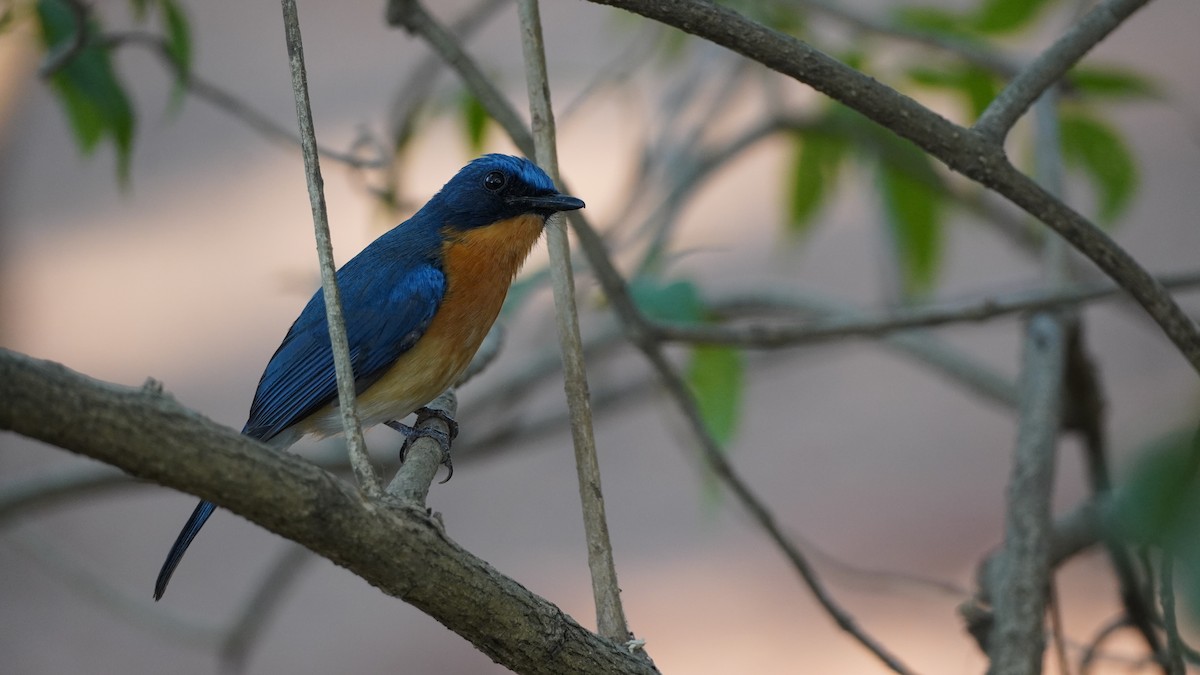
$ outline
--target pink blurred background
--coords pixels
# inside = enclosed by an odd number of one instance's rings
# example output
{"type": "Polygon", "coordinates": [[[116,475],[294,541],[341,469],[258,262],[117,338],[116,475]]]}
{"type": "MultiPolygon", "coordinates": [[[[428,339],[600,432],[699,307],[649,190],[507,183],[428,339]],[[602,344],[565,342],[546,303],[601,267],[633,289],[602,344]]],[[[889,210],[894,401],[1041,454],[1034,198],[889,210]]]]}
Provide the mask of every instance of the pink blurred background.
{"type": "MultiPolygon", "coordinates": [[[[240,428],[261,368],[317,281],[301,157],[199,100],[187,100],[176,117],[165,113],[171,81],[149,54],[130,51],[117,61],[140,114],[130,190],[119,191],[109,150],[80,159],[60,110],[35,75],[37,56],[26,30],[0,37],[0,345],[130,386],[154,376],[181,402],[224,424],[240,428]]],[[[845,562],[971,586],[976,563],[1002,537],[1002,501],[1015,434],[1014,417],[871,342],[752,355],[741,431],[732,458],[793,535],[845,562]]],[[[730,498],[709,502],[672,407],[651,392],[600,412],[597,431],[617,563],[631,626],[665,673],[884,672],[824,615],[787,564],[730,498]]],[[[227,625],[287,543],[222,511],[194,544],[162,603],[149,603],[153,578],[195,498],[153,486],[139,486],[43,511],[0,530],[0,673],[209,673],[219,668],[210,628],[227,625]],[[67,582],[70,575],[42,556],[85,569],[137,604],[133,619],[67,582]],[[181,640],[171,621],[190,625],[181,640]]],[[[781,178],[788,146],[768,142],[737,162],[686,209],[679,246],[693,250],[677,267],[712,289],[793,289],[825,293],[871,306],[880,302],[878,217],[865,173],[858,192],[844,192],[804,247],[781,246],[781,178]]],[[[1141,162],[1143,188],[1115,236],[1152,271],[1193,270],[1200,259],[1197,189],[1200,174],[1199,4],[1189,0],[1153,2],[1093,53],[1094,62],[1120,63],[1152,75],[1169,95],[1165,101],[1114,106],[1113,115],[1141,162]]],[[[564,429],[481,462],[463,459],[452,482],[433,488],[429,505],[443,514],[449,536],[590,626],[593,620],[569,436],[564,429]]],[[[447,628],[321,558],[310,561],[249,659],[249,673],[501,672],[447,628]]],[[[300,3],[317,131],[323,144],[345,148],[361,122],[380,128],[397,84],[425,51],[423,45],[384,25],[380,3],[300,3]]],[[[1102,365],[1118,467],[1138,444],[1183,422],[1200,392],[1194,372],[1139,312],[1109,303],[1086,310],[1090,347],[1102,365]]],[[[863,626],[922,674],[978,672],[985,664],[954,612],[962,596],[853,572],[813,551],[821,575],[863,626]]],[[[199,73],[246,99],[287,127],[295,122],[278,8],[274,3],[190,3],[199,73]]],[[[567,120],[559,135],[563,173],[600,223],[620,211],[626,172],[649,111],[640,103],[610,97],[567,120]]],[[[583,3],[547,2],[543,10],[556,103],[564,104],[621,40],[613,11],[583,3]]],[[[950,230],[940,297],[1036,286],[1038,269],[979,224],[958,216],[950,230]]],[[[1096,552],[1074,561],[1058,576],[1067,635],[1079,643],[1119,611],[1106,560],[1096,552]]],[[[336,255],[344,261],[386,227],[349,170],[324,163],[336,255]]],[[[540,294],[510,331],[506,350],[491,371],[463,391],[460,419],[469,436],[478,396],[537,356],[551,330],[547,294],[540,294]]],[[[455,118],[431,120],[416,146],[405,194],[424,200],[470,157],[455,118]]],[[[482,30],[470,47],[520,106],[525,101],[514,10],[482,30]]],[[[941,330],[947,341],[1014,377],[1020,345],[1018,320],[941,330]]],[[[90,461],[6,434],[0,437],[0,488],[90,461]]],[[[1086,492],[1075,443],[1062,444],[1056,506],[1069,510],[1086,492]]],[[[646,369],[631,355],[594,376],[600,389],[646,369]]],[[[394,432],[368,436],[382,463],[394,460],[394,432]]],[[[559,385],[551,383],[533,401],[541,409],[562,407],[559,385]]],[[[1092,202],[1086,185],[1072,183],[1067,198],[1085,208],[1092,202]]],[[[1116,651],[1138,655],[1136,640],[1116,641],[1116,651]]],[[[439,92],[455,97],[458,83],[444,75],[439,92]]],[[[455,15],[465,2],[437,6],[440,16],[455,15]]],[[[489,150],[509,151],[496,132],[489,150]]],[[[1181,296],[1194,315],[1196,294],[1181,296]]]]}

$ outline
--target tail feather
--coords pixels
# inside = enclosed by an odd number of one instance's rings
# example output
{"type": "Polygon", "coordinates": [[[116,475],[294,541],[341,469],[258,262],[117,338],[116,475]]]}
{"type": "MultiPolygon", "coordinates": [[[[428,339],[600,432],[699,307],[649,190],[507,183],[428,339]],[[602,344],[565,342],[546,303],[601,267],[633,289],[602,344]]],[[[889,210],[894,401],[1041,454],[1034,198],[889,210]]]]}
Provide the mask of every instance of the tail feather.
{"type": "Polygon", "coordinates": [[[216,508],[214,503],[201,500],[176,539],[160,571],[155,584],[154,597],[156,601],[161,598],[172,575],[187,549],[199,531],[216,508]]]}

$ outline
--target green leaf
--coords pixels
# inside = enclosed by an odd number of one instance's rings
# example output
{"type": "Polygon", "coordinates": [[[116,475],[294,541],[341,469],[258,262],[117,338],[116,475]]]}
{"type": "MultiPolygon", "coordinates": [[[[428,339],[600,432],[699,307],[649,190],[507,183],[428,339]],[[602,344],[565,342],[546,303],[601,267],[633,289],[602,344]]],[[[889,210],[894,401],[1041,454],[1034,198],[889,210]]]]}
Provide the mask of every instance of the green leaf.
{"type": "Polygon", "coordinates": [[[1174,556],[1176,563],[1177,593],[1185,599],[1194,617],[1200,617],[1200,525],[1200,436],[1193,427],[1165,435],[1149,444],[1139,452],[1132,468],[1125,479],[1114,491],[1110,506],[1104,513],[1106,530],[1126,542],[1136,546],[1155,546],[1174,556]]]}
{"type": "Polygon", "coordinates": [[[684,280],[663,284],[660,279],[648,276],[641,276],[632,280],[629,285],[629,290],[633,300],[640,310],[649,317],[657,320],[680,323],[694,323],[704,319],[705,309],[698,290],[692,282],[684,280]]]}
{"type": "Polygon", "coordinates": [[[1155,440],[1142,449],[1124,482],[1115,489],[1109,519],[1113,531],[1128,542],[1141,545],[1172,545],[1175,538],[1195,535],[1194,525],[1200,525],[1200,478],[1193,446],[1193,433],[1191,429],[1175,431],[1155,440]]]}
{"type": "MultiPolygon", "coordinates": [[[[906,170],[902,163],[884,161],[880,164],[879,173],[885,216],[891,232],[893,243],[907,294],[920,294],[928,291],[935,281],[939,267],[943,235],[943,214],[944,198],[942,192],[932,186],[916,172],[906,170]]],[[[923,161],[928,162],[928,158],[922,154],[923,161]]]]}
{"type": "Polygon", "coordinates": [[[487,111],[479,99],[469,93],[464,93],[461,101],[460,110],[469,148],[472,154],[479,154],[483,149],[489,118],[487,111]]]}
{"type": "Polygon", "coordinates": [[[737,430],[741,409],[744,368],[741,351],[725,346],[709,346],[701,345],[693,348],[687,375],[687,381],[695,398],[702,418],[708,431],[722,448],[728,447],[737,430]]]}
{"type": "Polygon", "coordinates": [[[1049,4],[1048,0],[986,0],[973,17],[972,28],[984,34],[1010,33],[1017,31],[1028,26],[1041,10],[1049,4]]]}
{"type": "Polygon", "coordinates": [[[1078,67],[1068,72],[1067,79],[1072,88],[1089,97],[1105,97],[1119,99],[1161,98],[1161,87],[1151,79],[1132,71],[1115,68],[1098,68],[1078,67]]]}
{"type": "MultiPolygon", "coordinates": [[[[86,155],[92,152],[103,138],[110,138],[116,151],[118,176],[123,185],[127,182],[135,122],[132,106],[112,67],[108,50],[89,42],[50,78],[51,87],[59,97],[81,151],[86,155]]],[[[77,29],[74,13],[64,0],[38,0],[37,13],[43,41],[49,53],[62,53],[75,37],[77,29]]],[[[93,15],[86,30],[92,35],[100,34],[100,28],[93,15]]]]}
{"type": "Polygon", "coordinates": [[[789,231],[802,235],[809,233],[816,216],[831,194],[835,191],[838,171],[847,150],[847,139],[832,134],[814,131],[794,136],[792,167],[790,173],[791,179],[787,193],[789,231]]]}
{"type": "Polygon", "coordinates": [[[1138,185],[1138,175],[1135,162],[1129,149],[1114,129],[1097,119],[1082,113],[1064,113],[1061,118],[1060,134],[1064,158],[1069,166],[1082,170],[1092,181],[1098,194],[1098,219],[1107,223],[1114,221],[1129,205],[1138,185]]]}

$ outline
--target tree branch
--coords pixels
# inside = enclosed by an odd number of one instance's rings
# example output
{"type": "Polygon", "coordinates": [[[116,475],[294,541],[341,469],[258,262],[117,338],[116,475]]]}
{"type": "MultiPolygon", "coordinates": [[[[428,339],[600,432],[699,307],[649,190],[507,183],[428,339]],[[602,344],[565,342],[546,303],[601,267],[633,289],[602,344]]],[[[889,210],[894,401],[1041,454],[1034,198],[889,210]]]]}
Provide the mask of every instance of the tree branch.
{"type": "Polygon", "coordinates": [[[1000,144],[978,132],[960,127],[887,86],[792,37],[767,28],[723,6],[696,0],[591,0],[597,3],[623,8],[707,39],[817,89],[918,145],[953,170],[989,187],[1055,230],[1131,294],[1155,320],[1196,371],[1200,374],[1200,336],[1193,322],[1163,288],[1129,254],[1092,223],[1047,192],[1009,162],[1000,144]]]}
{"type": "Polygon", "coordinates": [[[1024,69],[1000,93],[983,112],[972,129],[996,143],[1001,143],[1015,123],[1043,93],[1059,80],[1089,51],[1149,0],[1103,0],[1071,26],[1068,31],[1024,69]]]}
{"type": "Polygon", "coordinates": [[[1000,564],[995,567],[994,623],[989,640],[990,675],[1035,675],[1041,672],[1045,638],[1046,589],[1050,581],[1051,517],[1051,498],[1061,406],[1065,339],[1060,317],[1042,313],[1032,316],[1028,325],[1022,378],[1021,419],[1016,452],[1008,491],[1005,542],[1000,564]]]}
{"type": "MultiPolygon", "coordinates": [[[[1113,283],[1098,284],[1081,284],[1054,289],[1041,289],[1014,293],[989,299],[960,301],[922,307],[903,308],[876,315],[844,313],[831,317],[814,319],[795,325],[750,324],[742,325],[648,323],[648,327],[659,340],[706,344],[722,344],[765,349],[784,348],[848,337],[878,337],[899,331],[940,326],[953,323],[980,322],[1015,313],[1046,310],[1109,298],[1121,292],[1113,283]]],[[[1200,285],[1200,271],[1176,275],[1163,275],[1159,283],[1169,288],[1188,288],[1200,285]]]]}
{"type": "Polygon", "coordinates": [[[404,600],[457,632],[498,663],[525,673],[652,673],[654,668],[617,645],[586,630],[552,604],[535,595],[453,542],[426,509],[397,501],[367,501],[352,486],[298,456],[270,448],[189,411],[153,387],[135,389],[96,381],[59,365],[0,349],[0,427],[108,463],[136,476],[205,498],[350,570],[388,594],[404,600]]]}

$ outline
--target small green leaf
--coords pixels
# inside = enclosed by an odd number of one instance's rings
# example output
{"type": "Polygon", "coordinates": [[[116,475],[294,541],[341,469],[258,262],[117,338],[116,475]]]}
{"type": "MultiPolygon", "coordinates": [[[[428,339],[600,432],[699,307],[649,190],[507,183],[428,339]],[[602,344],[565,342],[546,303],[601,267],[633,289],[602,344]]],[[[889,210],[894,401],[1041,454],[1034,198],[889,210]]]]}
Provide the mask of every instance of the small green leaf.
{"type": "MultiPolygon", "coordinates": [[[[58,95],[82,152],[89,155],[103,137],[111,138],[116,151],[118,178],[124,185],[128,179],[135,120],[132,107],[112,67],[108,49],[89,42],[50,78],[51,87],[58,95]]],[[[74,13],[63,0],[38,0],[37,13],[43,41],[49,53],[61,53],[71,42],[82,27],[77,27],[74,13]]],[[[90,35],[99,35],[100,28],[93,14],[86,29],[90,35]]]]}
{"type": "Polygon", "coordinates": [[[469,148],[473,154],[479,154],[483,148],[487,130],[489,118],[487,111],[479,99],[469,93],[464,93],[461,103],[460,110],[469,148]]]}
{"type": "Polygon", "coordinates": [[[1098,68],[1078,67],[1068,72],[1067,79],[1073,89],[1089,97],[1104,97],[1122,99],[1161,98],[1161,88],[1153,80],[1132,71],[1114,68],[1098,68]]]}
{"type": "Polygon", "coordinates": [[[907,294],[920,294],[929,290],[936,278],[939,267],[943,233],[943,193],[897,163],[884,162],[878,167],[885,214],[907,294]]]}
{"type": "Polygon", "coordinates": [[[984,34],[1010,33],[1017,31],[1028,26],[1040,11],[1048,4],[1048,0],[986,0],[973,17],[972,28],[984,34]]]}
{"type": "Polygon", "coordinates": [[[1193,617],[1200,617],[1200,523],[1200,436],[1193,426],[1163,436],[1142,448],[1123,482],[1113,492],[1113,497],[1104,513],[1106,530],[1127,543],[1137,546],[1154,546],[1175,558],[1177,593],[1186,600],[1193,617]]]}
{"type": "Polygon", "coordinates": [[[629,285],[629,290],[633,300],[640,310],[649,317],[658,320],[680,323],[693,323],[703,320],[705,309],[698,290],[692,282],[684,280],[663,284],[660,279],[647,276],[641,276],[632,280],[629,285]]]}
{"type": "Polygon", "coordinates": [[[741,408],[744,368],[741,351],[725,346],[699,346],[693,348],[687,375],[687,379],[708,432],[722,448],[728,447],[737,430],[741,408]]]}
{"type": "Polygon", "coordinates": [[[1179,430],[1149,443],[1139,454],[1126,479],[1115,491],[1109,518],[1113,531],[1127,541],[1141,545],[1173,545],[1173,538],[1195,536],[1193,526],[1200,525],[1200,473],[1197,467],[1192,430],[1179,430]]]}
{"type": "Polygon", "coordinates": [[[795,135],[790,185],[788,191],[788,222],[790,231],[802,235],[808,233],[820,209],[835,190],[838,170],[846,153],[846,139],[834,135],[814,131],[795,135]]]}
{"type": "Polygon", "coordinates": [[[1138,186],[1138,175],[1135,162],[1129,149],[1114,129],[1097,119],[1081,113],[1064,113],[1061,119],[1061,140],[1064,157],[1068,165],[1079,169],[1088,175],[1098,192],[1098,219],[1111,224],[1128,206],[1138,186]]]}

